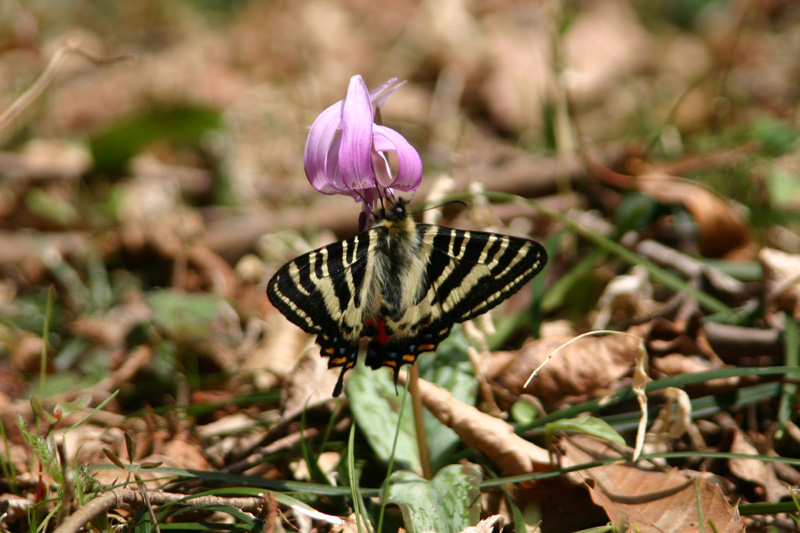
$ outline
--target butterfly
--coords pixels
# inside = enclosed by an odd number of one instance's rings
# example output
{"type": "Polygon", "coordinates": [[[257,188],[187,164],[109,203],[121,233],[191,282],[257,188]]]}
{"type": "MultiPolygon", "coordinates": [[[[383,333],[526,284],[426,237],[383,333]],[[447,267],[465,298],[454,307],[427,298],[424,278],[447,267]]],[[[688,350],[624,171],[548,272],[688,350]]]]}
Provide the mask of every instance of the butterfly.
{"type": "Polygon", "coordinates": [[[267,293],[273,305],[290,321],[308,333],[314,334],[329,368],[342,368],[332,395],[337,398],[342,392],[345,372],[356,365],[361,338],[368,338],[365,363],[374,370],[384,366],[393,368],[395,384],[402,364],[413,364],[421,353],[432,351],[448,336],[453,325],[483,314],[516,292],[545,266],[547,255],[542,245],[530,239],[416,223],[406,209],[407,203],[403,198],[377,212],[372,228],[353,237],[325,246],[294,259],[280,268],[268,282],[267,293]]]}

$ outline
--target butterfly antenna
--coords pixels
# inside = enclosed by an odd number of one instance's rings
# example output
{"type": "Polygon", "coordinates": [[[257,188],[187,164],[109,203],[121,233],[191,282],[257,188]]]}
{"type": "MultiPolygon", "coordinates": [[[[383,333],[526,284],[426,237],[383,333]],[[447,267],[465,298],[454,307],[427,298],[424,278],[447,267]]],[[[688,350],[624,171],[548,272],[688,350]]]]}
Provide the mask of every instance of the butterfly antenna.
{"type": "Polygon", "coordinates": [[[430,210],[437,209],[449,206],[454,204],[458,204],[466,208],[467,204],[463,201],[457,200],[453,200],[444,203],[431,206],[415,211],[414,210],[414,214],[424,212],[430,210]]]}
{"type": "Polygon", "coordinates": [[[361,199],[363,203],[374,217],[375,213],[371,205],[360,191],[356,189],[353,189],[353,193],[354,191],[361,199]]]}

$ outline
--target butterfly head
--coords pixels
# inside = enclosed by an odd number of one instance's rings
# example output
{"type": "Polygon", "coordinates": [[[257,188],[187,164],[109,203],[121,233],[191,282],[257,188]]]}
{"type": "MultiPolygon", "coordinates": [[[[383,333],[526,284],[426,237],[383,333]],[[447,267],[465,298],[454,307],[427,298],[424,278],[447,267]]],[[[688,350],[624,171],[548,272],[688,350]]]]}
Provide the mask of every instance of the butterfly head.
{"type": "Polygon", "coordinates": [[[405,220],[408,216],[407,207],[407,200],[398,197],[396,201],[382,208],[379,214],[376,214],[376,222],[386,221],[390,223],[405,220]]]}

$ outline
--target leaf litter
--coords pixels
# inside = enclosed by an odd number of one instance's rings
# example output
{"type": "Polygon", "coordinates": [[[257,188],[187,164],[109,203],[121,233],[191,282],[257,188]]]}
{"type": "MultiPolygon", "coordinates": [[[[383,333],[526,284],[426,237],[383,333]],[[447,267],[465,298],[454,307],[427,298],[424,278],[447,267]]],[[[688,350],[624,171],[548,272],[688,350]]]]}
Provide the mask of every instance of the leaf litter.
{"type": "Polygon", "coordinates": [[[92,8],[64,18],[57,3],[12,6],[3,14],[0,103],[0,526],[4,531],[109,531],[123,524],[144,531],[187,525],[234,530],[357,530],[356,520],[391,531],[429,527],[444,532],[449,512],[459,530],[574,531],[613,522],[617,530],[653,531],[794,529],[798,511],[791,498],[799,484],[796,374],[800,271],[796,142],[793,44],[799,9],[789,2],[671,7],[619,2],[532,4],[497,2],[473,10],[465,4],[235,3],[225,8],[146,2],[98,13],[92,8]],[[547,243],[552,260],[546,273],[496,311],[448,339],[437,353],[420,357],[419,399],[427,409],[421,426],[397,420],[404,392],[379,372],[354,376],[351,397],[333,402],[327,395],[335,381],[307,335],[285,322],[266,300],[264,282],[291,255],[352,234],[357,224],[353,203],[315,197],[303,177],[302,150],[307,126],[359,71],[372,82],[393,75],[410,81],[382,118],[411,138],[427,164],[421,200],[431,188],[475,192],[467,209],[446,204],[440,223],[468,229],[510,231],[547,243]],[[486,204],[491,190],[517,194],[571,216],[646,260],[636,266],[569,231],[557,220],[521,204],[486,204]],[[423,472],[421,446],[429,446],[435,473],[453,475],[450,482],[424,480],[434,511],[423,518],[382,502],[404,476],[423,472]],[[650,366],[644,369],[636,341],[622,335],[580,339],[557,354],[525,389],[528,375],[556,348],[579,334],[603,327],[642,338],[650,366]],[[631,462],[641,416],[632,389],[646,390],[649,423],[641,461],[631,462]],[[651,262],[678,274],[685,289],[661,285],[651,262]],[[717,301],[715,313],[696,299],[697,291],[717,301]],[[348,487],[348,465],[358,475],[355,493],[348,487]],[[355,423],[355,449],[344,443],[355,423]],[[366,503],[356,518],[354,493],[366,503]],[[452,177],[434,187],[439,172],[452,177]],[[65,41],[65,29],[82,37],[65,41]]]}

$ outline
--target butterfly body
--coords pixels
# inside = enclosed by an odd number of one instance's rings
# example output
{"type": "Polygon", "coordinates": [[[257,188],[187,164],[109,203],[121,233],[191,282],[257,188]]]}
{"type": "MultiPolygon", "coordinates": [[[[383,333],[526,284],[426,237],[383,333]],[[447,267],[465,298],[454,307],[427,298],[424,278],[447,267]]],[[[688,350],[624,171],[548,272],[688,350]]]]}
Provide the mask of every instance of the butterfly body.
{"type": "Polygon", "coordinates": [[[343,367],[333,394],[337,397],[342,391],[344,373],[356,364],[360,338],[369,338],[365,363],[373,369],[388,366],[394,370],[396,380],[402,364],[413,364],[419,354],[432,350],[448,336],[453,325],[484,313],[506,299],[543,268],[547,258],[543,247],[532,240],[489,233],[458,230],[440,226],[415,223],[406,210],[405,201],[401,199],[393,207],[383,210],[372,228],[353,237],[315,250],[283,265],[268,283],[268,298],[289,320],[308,332],[316,335],[322,356],[329,357],[328,368],[343,367]]]}

